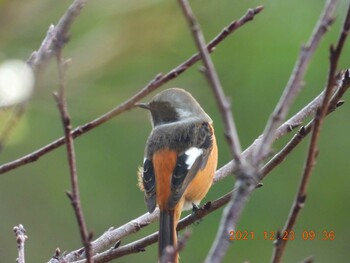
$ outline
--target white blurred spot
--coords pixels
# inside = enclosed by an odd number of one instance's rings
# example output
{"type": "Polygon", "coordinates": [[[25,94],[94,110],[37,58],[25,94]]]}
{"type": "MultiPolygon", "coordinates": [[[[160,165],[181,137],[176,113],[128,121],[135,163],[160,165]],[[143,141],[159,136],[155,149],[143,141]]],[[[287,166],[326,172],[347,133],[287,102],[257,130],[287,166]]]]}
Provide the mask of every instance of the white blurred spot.
{"type": "Polygon", "coordinates": [[[29,99],[32,93],[34,85],[34,75],[31,68],[25,63],[19,60],[8,60],[3,63],[0,67],[0,108],[5,107],[12,106],[23,102],[29,99]]]}

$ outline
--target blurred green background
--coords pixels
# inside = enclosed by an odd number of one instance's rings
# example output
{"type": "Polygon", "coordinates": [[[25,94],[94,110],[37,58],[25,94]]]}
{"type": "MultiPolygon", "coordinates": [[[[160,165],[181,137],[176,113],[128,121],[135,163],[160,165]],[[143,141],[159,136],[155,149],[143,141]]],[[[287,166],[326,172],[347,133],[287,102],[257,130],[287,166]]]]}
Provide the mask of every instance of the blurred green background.
{"type": "MultiPolygon", "coordinates": [[[[159,72],[165,73],[186,59],[195,52],[193,41],[176,1],[142,0],[90,0],[71,29],[71,38],[64,50],[64,57],[73,59],[67,73],[67,97],[74,127],[83,124],[99,116],[124,101],[144,86],[159,72]]],[[[306,43],[325,2],[318,0],[280,1],[276,0],[244,1],[220,0],[216,1],[192,0],[192,5],[208,41],[226,25],[242,16],[250,6],[265,5],[265,10],[250,23],[240,29],[221,44],[212,55],[226,93],[232,97],[234,114],[243,149],[249,146],[261,132],[289,77],[301,45],[306,43]]],[[[144,145],[151,128],[146,112],[133,109],[75,140],[82,203],[88,227],[96,238],[111,226],[117,227],[146,212],[142,194],[137,188],[136,169],[142,163],[144,145]]],[[[0,262],[13,262],[17,256],[16,245],[12,227],[21,223],[27,228],[26,258],[28,262],[47,262],[58,246],[63,251],[70,251],[82,246],[72,208],[65,192],[70,186],[65,151],[62,147],[35,162],[0,176],[0,262]]],[[[314,256],[316,262],[349,262],[350,256],[350,198],[349,157],[350,107],[347,103],[327,119],[321,136],[319,157],[310,185],[307,201],[295,228],[296,239],[289,242],[283,262],[298,262],[310,255],[314,256]],[[302,241],[301,234],[305,229],[318,232],[335,230],[336,239],[332,241],[302,241]]],[[[307,144],[306,139],[286,161],[264,180],[264,186],[253,194],[239,223],[238,230],[254,232],[255,240],[234,242],[223,262],[269,262],[272,251],[272,241],[262,239],[264,231],[274,231],[283,226],[289,212],[303,166],[307,144]]],[[[38,48],[50,24],[55,24],[72,1],[34,0],[1,0],[0,5],[0,61],[12,58],[26,60],[34,49],[38,48]]],[[[63,134],[60,118],[52,94],[58,87],[56,66],[53,61],[37,83],[35,93],[26,113],[0,156],[0,163],[11,161],[49,143],[63,134]]],[[[336,13],[336,21],[316,52],[306,78],[306,86],[296,101],[290,113],[295,112],[321,91],[326,81],[329,45],[335,42],[347,9],[348,1],[340,1],[336,13]]],[[[191,92],[214,119],[219,146],[219,168],[231,159],[223,134],[221,119],[206,82],[198,68],[198,64],[163,87],[183,87],[191,92]]],[[[217,230],[222,209],[204,219],[199,225],[191,226],[192,235],[181,255],[181,262],[201,262],[205,257],[217,230]]],[[[153,245],[141,253],[119,259],[119,262],[156,262],[157,246],[153,245]]],[[[217,198],[233,188],[234,178],[228,178],[213,187],[205,201],[217,198]]],[[[124,244],[157,230],[157,223],[122,241],[124,244]]],[[[341,69],[350,67],[350,49],[347,43],[340,64],[341,69]]],[[[0,113],[2,127],[12,112],[8,110],[0,113]]],[[[290,136],[274,144],[278,150],[290,136]]]]}

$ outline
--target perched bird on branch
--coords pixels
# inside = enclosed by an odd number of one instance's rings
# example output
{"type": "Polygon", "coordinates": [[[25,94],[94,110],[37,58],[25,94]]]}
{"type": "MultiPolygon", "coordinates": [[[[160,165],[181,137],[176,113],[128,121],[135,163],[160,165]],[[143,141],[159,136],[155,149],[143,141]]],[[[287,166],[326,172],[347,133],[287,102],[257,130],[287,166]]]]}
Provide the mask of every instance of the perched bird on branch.
{"type": "Polygon", "coordinates": [[[176,227],[181,215],[182,210],[186,210],[198,205],[205,196],[212,184],[217,164],[218,155],[217,146],[211,119],[191,94],[182,89],[172,88],[159,93],[148,103],[140,103],[136,106],[149,110],[151,114],[153,129],[146,143],[143,167],[139,173],[139,184],[145,195],[145,201],[149,212],[152,213],[158,204],[160,211],[159,238],[159,259],[167,246],[172,246],[176,251],[173,262],[178,262],[177,247],[177,236],[176,227]]]}

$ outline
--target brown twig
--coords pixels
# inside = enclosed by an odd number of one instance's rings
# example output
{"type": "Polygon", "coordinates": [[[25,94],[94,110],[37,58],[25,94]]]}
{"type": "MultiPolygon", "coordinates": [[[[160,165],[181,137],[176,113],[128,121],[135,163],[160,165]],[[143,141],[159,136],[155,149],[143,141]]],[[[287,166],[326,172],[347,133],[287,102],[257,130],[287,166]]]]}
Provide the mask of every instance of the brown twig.
{"type": "Polygon", "coordinates": [[[25,252],[24,254],[25,242],[27,238],[26,231],[23,226],[24,225],[19,224],[19,225],[14,227],[13,229],[15,233],[16,237],[17,246],[18,252],[18,257],[16,260],[17,263],[25,263],[25,252]]]}
{"type": "Polygon", "coordinates": [[[302,82],[310,61],[311,57],[323,36],[327,31],[328,27],[333,23],[333,15],[336,5],[336,0],[327,0],[323,13],[317,23],[308,43],[302,47],[299,57],[297,60],[292,73],[285,89],[277,105],[269,119],[263,133],[263,137],[252,157],[252,160],[255,165],[259,165],[262,161],[270,152],[271,147],[275,137],[276,131],[285,118],[293,101],[300,91],[302,87],[302,82]]]}
{"type": "Polygon", "coordinates": [[[326,31],[328,25],[333,21],[332,15],[336,6],[330,2],[326,5],[324,13],[316,26],[315,33],[312,34],[309,44],[303,49],[300,57],[297,61],[293,74],[282,96],[266,126],[262,139],[252,157],[252,166],[246,165],[243,170],[241,167],[236,168],[239,176],[235,184],[236,191],[224,211],[221,219],[220,226],[213,244],[209,252],[205,262],[210,263],[217,263],[221,262],[232,242],[227,238],[227,234],[231,229],[235,229],[245,205],[260,177],[258,170],[261,163],[270,151],[271,146],[276,137],[275,132],[286,116],[292,102],[301,88],[301,83],[307,68],[311,56],[316,48],[319,41],[326,31]]]}
{"type": "Polygon", "coordinates": [[[57,38],[62,40],[59,47],[61,50],[68,39],[68,32],[75,19],[79,16],[80,12],[85,5],[88,0],[74,0],[65,13],[60,19],[56,26],[52,25],[49,28],[46,36],[38,50],[33,52],[27,61],[27,64],[32,68],[34,72],[38,73],[45,65],[55,54],[55,50],[57,49],[57,38]]]}
{"type": "MultiPolygon", "coordinates": [[[[64,130],[66,146],[68,162],[69,164],[70,175],[72,190],[71,192],[67,191],[67,195],[69,198],[72,204],[78,224],[82,242],[85,248],[86,257],[88,263],[93,263],[92,257],[90,241],[92,237],[88,232],[84,217],[80,199],[80,195],[79,191],[77,170],[76,163],[75,151],[73,138],[71,132],[71,121],[68,110],[66,100],[65,94],[64,73],[65,67],[65,63],[62,58],[61,53],[61,49],[58,48],[56,51],[60,86],[58,94],[55,94],[55,96],[60,113],[64,130]]],[[[58,38],[56,41],[60,41],[58,38]]]]}
{"type": "MultiPolygon", "coordinates": [[[[320,136],[320,131],[330,105],[332,93],[336,85],[336,72],[339,58],[350,28],[350,6],[349,4],[348,12],[343,25],[343,28],[335,48],[331,47],[330,52],[330,64],[325,92],[322,105],[316,113],[315,119],[312,128],[311,138],[306,159],[306,161],[301,179],[296,196],[283,230],[290,232],[293,228],[300,213],[301,209],[304,205],[306,199],[308,186],[316,160],[318,152],[317,144],[320,136]]],[[[275,247],[272,258],[272,263],[278,263],[280,262],[286,247],[287,240],[280,239],[275,241],[275,247]]],[[[347,78],[349,74],[347,71],[347,78]]]]}
{"type": "Polygon", "coordinates": [[[204,36],[202,32],[199,24],[196,19],[190,6],[188,0],[178,0],[192,33],[194,40],[204,65],[204,72],[211,87],[215,97],[222,116],[223,122],[225,129],[225,133],[233,158],[237,164],[237,165],[241,165],[241,161],[240,157],[242,152],[236,127],[231,109],[231,105],[225,95],[219,78],[214,65],[211,58],[208,50],[206,47],[204,36]]]}
{"type": "MultiPolygon", "coordinates": [[[[73,139],[97,127],[123,112],[132,108],[136,102],[140,100],[154,90],[181,74],[197,62],[200,58],[199,54],[195,54],[184,62],[164,75],[159,74],[142,89],[136,94],[110,111],[92,121],[78,127],[72,131],[73,139]]],[[[0,175],[18,167],[24,165],[34,162],[44,155],[61,146],[65,143],[64,137],[62,137],[41,148],[15,160],[4,164],[0,166],[0,175]]],[[[261,6],[254,9],[249,9],[245,15],[238,20],[232,22],[219,33],[207,46],[209,52],[213,52],[216,46],[222,42],[228,36],[237,29],[253,19],[253,17],[262,11],[261,6]]]]}
{"type": "MultiPolygon", "coordinates": [[[[262,179],[273,169],[283,161],[290,153],[310,132],[314,123],[314,119],[306,125],[301,128],[284,147],[269,160],[262,168],[260,174],[262,179]]],[[[350,73],[347,69],[343,75],[342,73],[342,78],[341,83],[338,89],[334,94],[331,100],[328,110],[327,114],[331,113],[339,107],[343,105],[344,101],[340,100],[343,95],[350,86],[350,73]]],[[[324,92],[319,95],[322,95],[321,99],[322,99],[324,92]]]]}
{"type": "MultiPolygon", "coordinates": [[[[34,73],[37,79],[39,72],[46,67],[45,66],[55,53],[56,46],[56,39],[68,39],[68,32],[71,26],[80,13],[81,10],[84,6],[87,0],[75,0],[70,6],[65,13],[58,22],[56,26],[50,25],[46,35],[38,50],[33,52],[27,60],[26,63],[30,66],[34,73]]],[[[14,107],[13,115],[11,119],[5,128],[1,135],[0,142],[0,149],[3,147],[8,136],[16,126],[21,118],[26,109],[27,104],[23,103],[14,107]]],[[[62,49],[66,41],[60,44],[62,49]]]]}

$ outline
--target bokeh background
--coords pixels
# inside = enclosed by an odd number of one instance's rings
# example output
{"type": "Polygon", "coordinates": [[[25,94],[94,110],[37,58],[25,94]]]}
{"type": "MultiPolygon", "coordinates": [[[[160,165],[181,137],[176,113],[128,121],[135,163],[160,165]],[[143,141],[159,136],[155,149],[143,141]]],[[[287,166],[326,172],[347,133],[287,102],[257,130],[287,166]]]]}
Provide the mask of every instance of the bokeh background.
{"type": "MultiPolygon", "coordinates": [[[[191,35],[176,1],[154,0],[90,0],[72,27],[70,41],[64,49],[64,57],[72,59],[67,75],[67,97],[74,127],[88,122],[121,103],[147,84],[157,73],[169,71],[195,52],[191,35]]],[[[209,41],[226,25],[242,16],[250,6],[265,5],[265,10],[250,23],[240,29],[221,44],[212,55],[226,93],[233,99],[233,109],[242,145],[245,149],[260,134],[288,79],[301,45],[307,41],[325,2],[318,0],[302,1],[254,0],[248,1],[216,0],[192,0],[191,4],[209,41]]],[[[136,186],[136,169],[142,163],[144,145],[151,128],[147,113],[141,110],[131,110],[75,140],[82,203],[88,227],[96,237],[112,226],[117,227],[146,212],[142,194],[136,186]]],[[[17,256],[16,244],[12,228],[20,223],[27,229],[26,258],[28,262],[47,262],[58,246],[63,251],[70,251],[82,246],[72,207],[64,192],[70,188],[65,149],[61,147],[35,162],[0,176],[0,262],[13,262],[17,256]]],[[[350,107],[347,103],[326,119],[320,142],[320,153],[308,193],[307,201],[295,228],[296,239],[289,242],[283,262],[299,262],[311,254],[318,263],[350,261],[350,202],[349,153],[350,107]],[[305,230],[318,232],[335,230],[336,239],[332,241],[303,241],[300,234],[305,230]]],[[[234,242],[223,262],[269,262],[273,246],[271,241],[263,239],[263,232],[283,227],[291,206],[304,162],[307,143],[307,139],[289,157],[264,180],[264,186],[253,194],[239,223],[238,230],[254,232],[255,240],[234,242]]],[[[34,0],[1,0],[0,5],[0,61],[15,58],[25,60],[38,48],[50,24],[55,24],[72,1],[34,0]]],[[[57,70],[53,60],[37,82],[34,95],[24,116],[0,154],[1,164],[13,160],[49,143],[63,134],[60,118],[52,93],[58,89],[57,70]]],[[[335,22],[315,53],[305,80],[305,88],[295,102],[291,114],[299,109],[321,91],[326,81],[329,45],[335,42],[347,9],[348,1],[339,1],[335,22]]],[[[162,87],[183,87],[191,92],[214,119],[219,146],[219,168],[231,159],[223,134],[221,119],[206,81],[198,69],[199,63],[181,76],[162,87]]],[[[182,262],[202,262],[214,239],[222,212],[221,210],[208,216],[198,225],[191,226],[192,235],[181,257],[182,262]]],[[[119,262],[156,262],[157,246],[153,245],[141,253],[119,259],[119,262]]],[[[231,189],[234,182],[233,176],[215,185],[207,196],[206,201],[216,199],[231,189]]],[[[122,241],[123,245],[157,230],[157,223],[122,241]]],[[[349,44],[346,44],[340,64],[341,69],[350,67],[349,44]]],[[[11,110],[1,111],[1,127],[10,118],[11,110]]],[[[292,136],[288,136],[274,145],[277,150],[292,136]]]]}

